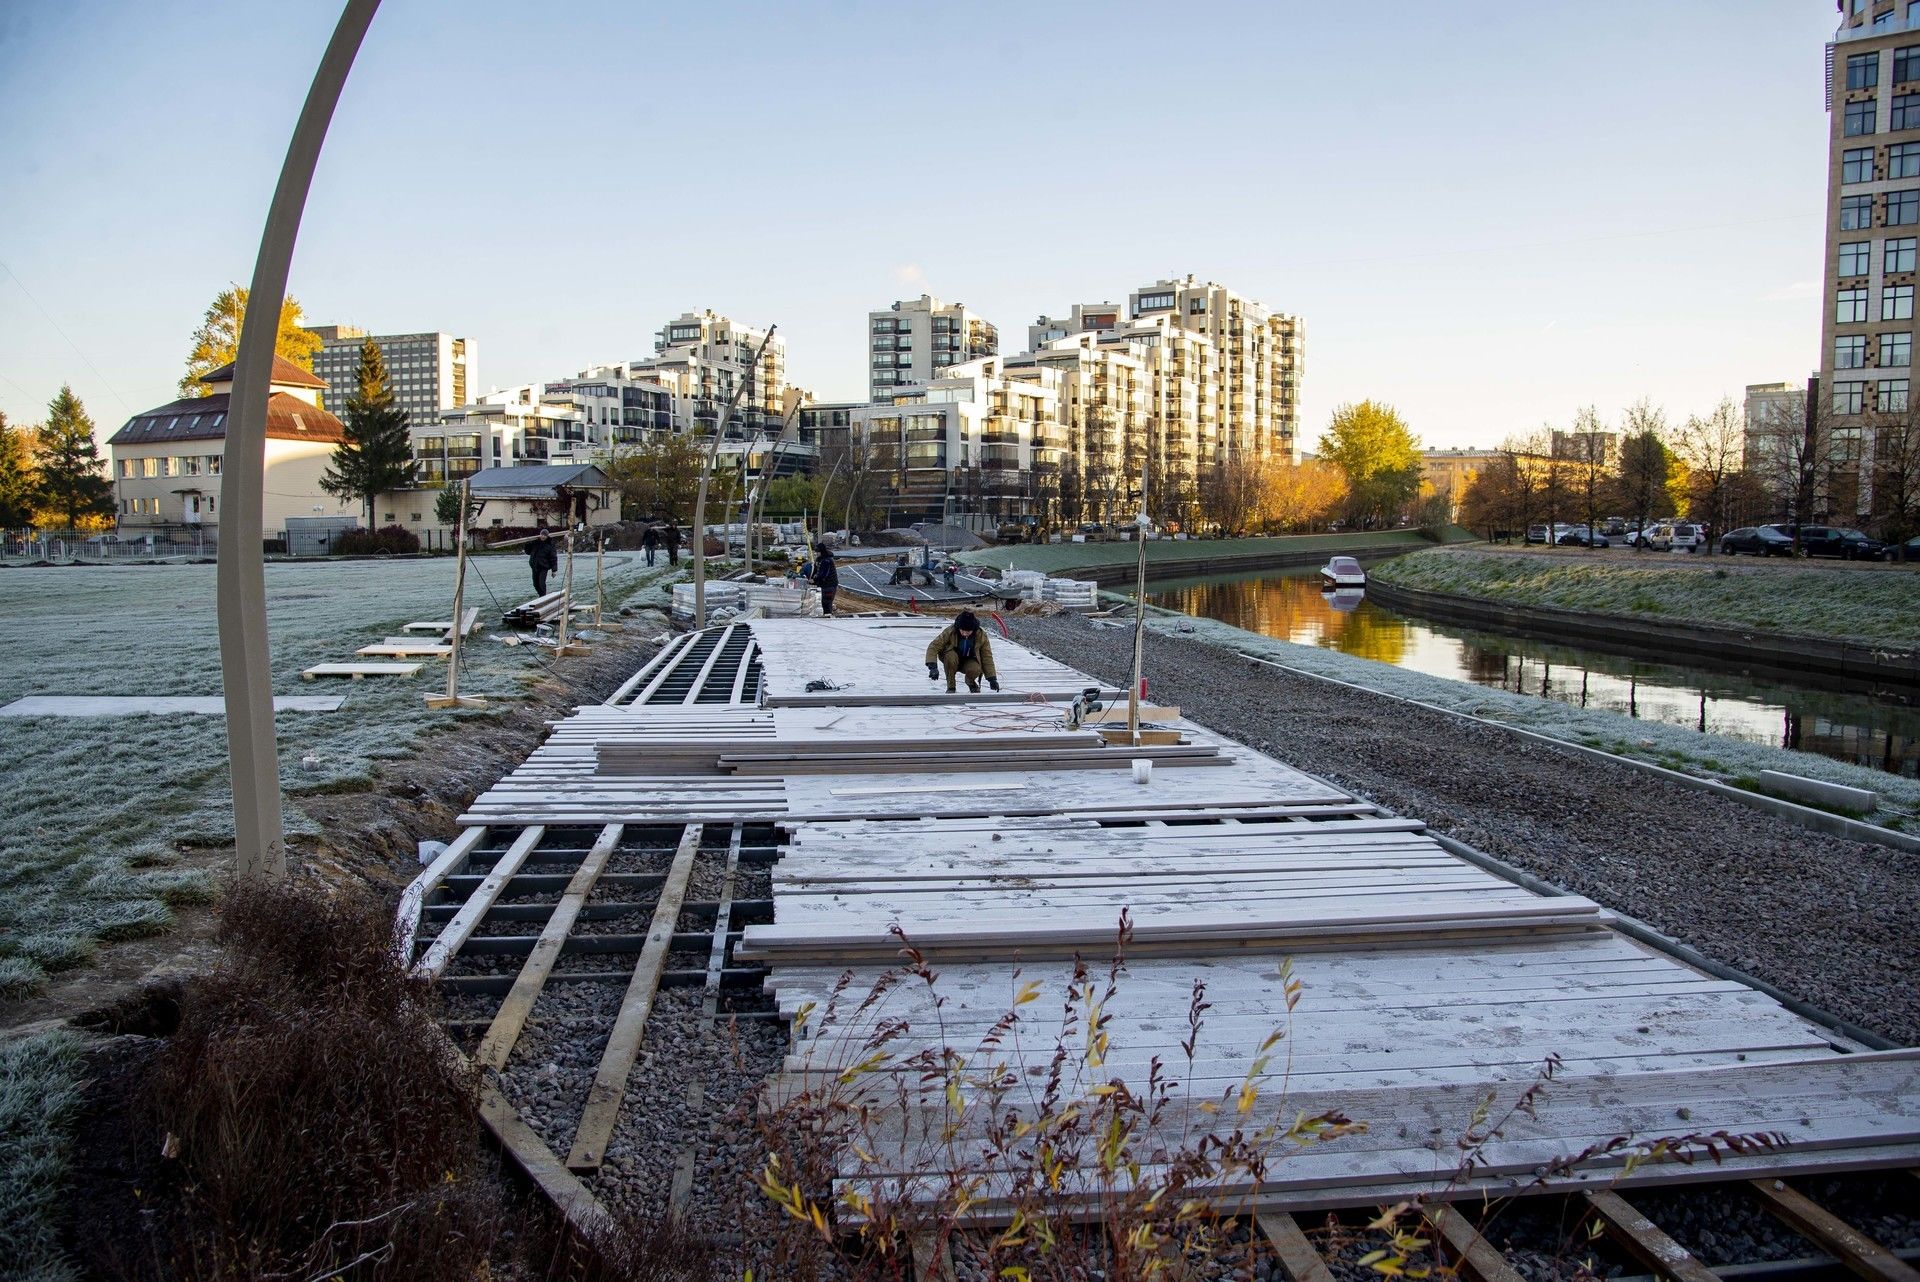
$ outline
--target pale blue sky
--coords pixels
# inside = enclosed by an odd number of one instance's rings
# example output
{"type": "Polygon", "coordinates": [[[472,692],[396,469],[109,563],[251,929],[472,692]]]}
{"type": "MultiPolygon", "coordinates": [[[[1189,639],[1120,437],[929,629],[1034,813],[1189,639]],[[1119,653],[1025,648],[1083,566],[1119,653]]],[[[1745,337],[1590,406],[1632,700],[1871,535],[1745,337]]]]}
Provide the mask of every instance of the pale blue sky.
{"type": "MultiPolygon", "coordinates": [[[[689,307],[782,326],[793,380],[830,399],[865,393],[865,312],[926,290],[977,309],[1016,351],[1032,318],[1175,274],[1210,278],[1307,320],[1302,442],[1310,447],[1336,403],[1370,397],[1396,404],[1428,445],[1489,444],[1594,402],[1607,418],[1644,393],[1682,417],[1754,382],[1803,378],[1817,362],[1824,193],[1822,47],[1837,20],[1830,0],[1261,3],[656,3],[386,0],[347,86],[308,205],[291,284],[312,319],[391,332],[440,328],[478,340],[482,385],[505,385],[647,354],[659,324],[689,307]]],[[[289,130],[338,7],[306,0],[0,0],[0,410],[29,423],[69,380],[104,429],[172,396],[192,330],[214,292],[247,278],[289,130]]]]}

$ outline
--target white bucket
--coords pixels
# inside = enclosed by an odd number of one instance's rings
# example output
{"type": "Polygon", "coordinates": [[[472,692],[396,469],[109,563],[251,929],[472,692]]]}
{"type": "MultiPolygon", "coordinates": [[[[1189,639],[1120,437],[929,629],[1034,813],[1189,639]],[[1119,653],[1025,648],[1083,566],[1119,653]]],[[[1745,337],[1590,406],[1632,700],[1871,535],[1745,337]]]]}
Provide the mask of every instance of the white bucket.
{"type": "Polygon", "coordinates": [[[1151,759],[1133,759],[1131,763],[1133,782],[1139,785],[1146,785],[1150,783],[1153,763],[1151,759]]]}

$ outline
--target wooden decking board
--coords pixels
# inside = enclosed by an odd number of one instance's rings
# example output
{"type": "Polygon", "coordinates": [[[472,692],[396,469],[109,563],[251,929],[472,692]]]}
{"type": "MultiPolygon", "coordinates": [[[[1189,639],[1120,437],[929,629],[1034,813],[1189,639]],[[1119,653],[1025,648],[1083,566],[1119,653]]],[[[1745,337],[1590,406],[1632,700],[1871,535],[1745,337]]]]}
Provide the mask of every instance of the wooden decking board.
{"type": "Polygon", "coordinates": [[[371,676],[397,676],[408,677],[416,675],[424,664],[418,662],[337,662],[318,664],[305,669],[300,674],[303,679],[313,679],[323,677],[345,677],[358,680],[371,676]]]}
{"type": "Polygon", "coordinates": [[[1589,1189],[1583,1195],[1615,1242],[1648,1268],[1674,1282],[1722,1282],[1719,1277],[1616,1192],[1609,1189],[1589,1189]]]}
{"type": "Polygon", "coordinates": [[[646,1023],[670,946],[701,836],[702,825],[691,824],[686,829],[655,906],[652,922],[587,1098],[566,1165],[575,1173],[592,1173],[600,1168],[625,1096],[627,1081],[641,1044],[646,1023]]]}
{"type": "Polygon", "coordinates": [[[465,904],[428,947],[415,968],[416,973],[429,978],[437,977],[468,938],[510,879],[545,834],[542,826],[534,825],[524,828],[509,849],[496,861],[483,882],[472,891],[465,904]]]}
{"type": "Polygon", "coordinates": [[[1897,1257],[1884,1246],[1779,1179],[1755,1179],[1749,1185],[1770,1213],[1829,1252],[1853,1273],[1872,1282],[1920,1282],[1920,1272],[1897,1257]]]}

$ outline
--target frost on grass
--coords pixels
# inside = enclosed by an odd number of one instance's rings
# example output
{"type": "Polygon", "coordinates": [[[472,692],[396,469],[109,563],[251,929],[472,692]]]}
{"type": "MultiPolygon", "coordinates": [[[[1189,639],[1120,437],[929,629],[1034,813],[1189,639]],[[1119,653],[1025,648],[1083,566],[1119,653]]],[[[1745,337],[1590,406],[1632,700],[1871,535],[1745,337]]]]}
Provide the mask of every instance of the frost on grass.
{"type": "Polygon", "coordinates": [[[1666,724],[1465,683],[1317,647],[1296,644],[1240,629],[1215,620],[1156,610],[1147,623],[1154,631],[1188,636],[1317,675],[1645,761],[1698,776],[1730,781],[1771,769],[1876,791],[1885,805],[1911,814],[1920,811],[1920,781],[1819,756],[1666,724]]]}
{"type": "Polygon", "coordinates": [[[1872,645],[1920,648],[1920,576],[1901,566],[1847,569],[1821,563],[1734,560],[1727,558],[1584,559],[1566,554],[1475,549],[1430,549],[1381,564],[1371,572],[1381,582],[1412,589],[1468,596],[1505,603],[1623,615],[1649,620],[1726,625],[1804,636],[1853,640],[1872,645]]]}
{"type": "Polygon", "coordinates": [[[75,1275],[60,1254],[58,1212],[65,1199],[70,1160],[71,1126],[81,1099],[78,1042],[72,1035],[61,1032],[0,1044],[0,1261],[6,1261],[6,1275],[43,1282],[64,1282],[75,1275]]]}
{"type": "MultiPolygon", "coordinates": [[[[48,971],[85,962],[99,942],[164,930],[171,905],[208,895],[205,875],[183,866],[187,847],[224,845],[233,838],[224,718],[208,716],[136,716],[105,718],[7,718],[8,823],[0,828],[0,995],[18,994],[48,971]]],[[[357,647],[396,634],[408,622],[448,618],[451,606],[452,560],[280,564],[266,566],[274,692],[344,694],[344,707],[333,713],[280,713],[276,718],[289,833],[312,834],[315,826],[299,809],[299,794],[365,786],[381,761],[410,755],[430,729],[490,712],[430,712],[421,697],[445,679],[442,661],[426,660],[417,678],[305,684],[297,674],[314,663],[352,660],[357,647]]],[[[0,705],[29,694],[220,695],[222,688],[217,642],[214,567],[207,565],[0,569],[0,643],[10,661],[0,669],[0,705]]],[[[481,610],[482,627],[462,654],[462,691],[508,698],[545,673],[548,660],[535,646],[508,647],[488,640],[505,608],[531,595],[523,558],[487,556],[471,562],[465,603],[481,610]]],[[[680,571],[645,567],[638,555],[618,554],[607,564],[607,605],[664,603],[666,586],[680,571]]],[[[592,591],[590,562],[576,568],[576,591],[592,591]]]]}

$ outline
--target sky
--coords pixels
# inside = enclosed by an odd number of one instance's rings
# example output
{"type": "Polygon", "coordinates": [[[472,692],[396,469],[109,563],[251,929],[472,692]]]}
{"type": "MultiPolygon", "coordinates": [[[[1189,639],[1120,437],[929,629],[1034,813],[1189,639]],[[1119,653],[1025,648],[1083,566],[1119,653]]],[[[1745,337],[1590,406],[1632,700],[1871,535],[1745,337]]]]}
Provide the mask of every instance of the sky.
{"type": "MultiPolygon", "coordinates": [[[[1607,420],[1644,395],[1680,419],[1758,382],[1802,379],[1817,365],[1825,162],[1823,47],[1837,21],[1832,0],[1452,0],[975,3],[842,0],[717,5],[626,0],[387,0],[345,85],[307,205],[289,287],[311,320],[390,332],[442,329],[477,342],[481,386],[506,386],[651,354],[654,332],[682,311],[710,308],[786,337],[789,378],[827,400],[865,397],[867,312],[926,291],[984,314],[1014,352],[1034,317],[1190,273],[1305,319],[1300,443],[1310,449],[1339,403],[1389,402],[1429,447],[1488,445],[1595,406],[1607,420]]],[[[37,423],[62,383],[71,383],[103,431],[172,397],[199,317],[220,289],[247,281],[287,139],[339,6],[314,0],[0,0],[0,408],[13,423],[37,423]]]]}

